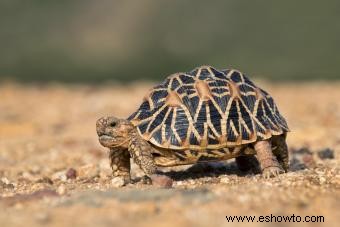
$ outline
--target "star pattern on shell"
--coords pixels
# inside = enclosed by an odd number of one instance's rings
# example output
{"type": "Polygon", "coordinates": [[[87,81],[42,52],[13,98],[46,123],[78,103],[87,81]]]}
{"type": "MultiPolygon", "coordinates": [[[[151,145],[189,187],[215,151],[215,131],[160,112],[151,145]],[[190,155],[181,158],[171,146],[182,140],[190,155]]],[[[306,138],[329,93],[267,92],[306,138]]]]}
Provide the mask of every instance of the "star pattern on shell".
{"type": "Polygon", "coordinates": [[[225,147],[232,147],[267,139],[274,135],[279,135],[289,131],[286,121],[281,115],[272,97],[265,91],[254,84],[247,76],[235,69],[218,70],[210,66],[202,66],[186,73],[178,73],[171,75],[162,83],[156,86],[147,94],[138,110],[128,118],[136,127],[142,137],[156,146],[163,148],[167,148],[179,150],[195,150],[218,149],[225,147]]]}

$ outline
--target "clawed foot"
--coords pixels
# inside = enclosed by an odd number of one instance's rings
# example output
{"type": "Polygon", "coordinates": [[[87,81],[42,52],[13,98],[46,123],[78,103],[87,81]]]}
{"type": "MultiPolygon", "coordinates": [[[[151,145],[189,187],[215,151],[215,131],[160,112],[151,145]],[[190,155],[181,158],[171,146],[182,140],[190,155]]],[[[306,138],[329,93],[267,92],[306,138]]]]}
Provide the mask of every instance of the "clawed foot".
{"type": "Polygon", "coordinates": [[[172,187],[173,181],[170,177],[164,175],[154,174],[150,176],[152,183],[152,185],[157,187],[164,188],[170,188],[172,187]]]}
{"type": "Polygon", "coordinates": [[[271,166],[273,167],[268,167],[264,169],[263,168],[262,176],[266,179],[268,179],[272,177],[276,177],[280,174],[284,173],[284,170],[282,168],[275,166],[271,166]]]}

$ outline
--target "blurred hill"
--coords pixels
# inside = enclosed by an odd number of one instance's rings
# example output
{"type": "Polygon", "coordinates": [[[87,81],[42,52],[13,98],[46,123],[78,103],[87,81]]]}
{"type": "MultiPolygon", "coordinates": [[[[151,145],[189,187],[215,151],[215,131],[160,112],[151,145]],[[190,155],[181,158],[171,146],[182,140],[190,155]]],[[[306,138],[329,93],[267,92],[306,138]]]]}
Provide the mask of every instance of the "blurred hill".
{"type": "Polygon", "coordinates": [[[340,1],[267,1],[263,0],[243,1],[238,0],[228,1],[205,1],[201,0],[183,1],[178,0],[166,1],[147,0],[131,1],[99,1],[82,0],[36,1],[0,0],[0,79],[7,78],[24,81],[53,81],[90,82],[108,80],[162,80],[166,75],[179,71],[187,71],[199,65],[209,64],[219,68],[237,68],[250,75],[279,80],[340,79],[340,56],[339,52],[340,28],[340,1]]]}

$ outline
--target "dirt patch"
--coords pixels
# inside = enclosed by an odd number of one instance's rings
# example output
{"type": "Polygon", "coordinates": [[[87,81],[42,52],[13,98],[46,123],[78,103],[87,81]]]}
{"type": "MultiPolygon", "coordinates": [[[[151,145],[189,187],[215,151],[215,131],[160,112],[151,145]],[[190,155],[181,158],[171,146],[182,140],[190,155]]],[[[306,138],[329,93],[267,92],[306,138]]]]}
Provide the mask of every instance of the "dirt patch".
{"type": "Polygon", "coordinates": [[[40,225],[59,226],[81,225],[86,226],[129,226],[133,225],[148,226],[153,223],[162,226],[180,225],[185,226],[228,225],[225,215],[232,215],[323,215],[328,226],[337,226],[339,222],[338,212],[340,208],[340,177],[339,173],[340,153],[340,84],[319,83],[274,85],[263,81],[260,85],[271,93],[284,117],[285,116],[292,131],[288,134],[288,143],[290,151],[290,172],[274,179],[264,180],[259,174],[239,171],[232,160],[227,162],[162,169],[175,180],[173,190],[156,189],[144,183],[141,171],[134,164],[133,175],[134,183],[122,188],[115,188],[105,148],[99,145],[95,130],[95,122],[99,117],[107,115],[126,117],[136,109],[151,84],[120,86],[116,85],[100,86],[28,85],[6,84],[0,86],[0,210],[0,226],[15,226],[24,223],[28,226],[40,225]]]}

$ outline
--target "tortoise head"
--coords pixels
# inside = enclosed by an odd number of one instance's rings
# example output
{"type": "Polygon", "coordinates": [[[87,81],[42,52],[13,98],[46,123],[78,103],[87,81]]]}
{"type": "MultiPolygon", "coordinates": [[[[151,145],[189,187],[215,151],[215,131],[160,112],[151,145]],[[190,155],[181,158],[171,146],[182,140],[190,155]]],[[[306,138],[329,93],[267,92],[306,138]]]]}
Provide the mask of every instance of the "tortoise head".
{"type": "Polygon", "coordinates": [[[110,117],[104,117],[99,119],[96,124],[96,128],[99,139],[100,144],[104,146],[104,147],[113,148],[128,148],[128,145],[131,138],[130,132],[135,128],[128,120],[116,118],[117,117],[108,116],[110,117]]]}

